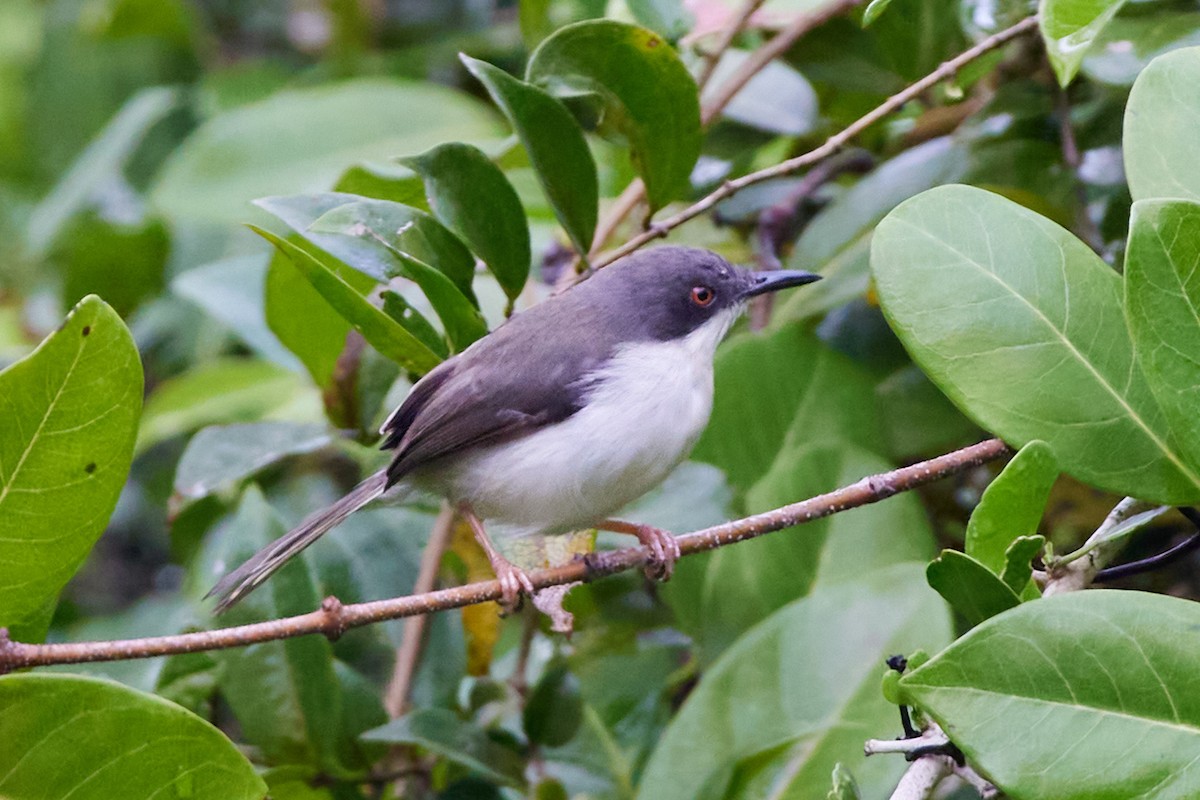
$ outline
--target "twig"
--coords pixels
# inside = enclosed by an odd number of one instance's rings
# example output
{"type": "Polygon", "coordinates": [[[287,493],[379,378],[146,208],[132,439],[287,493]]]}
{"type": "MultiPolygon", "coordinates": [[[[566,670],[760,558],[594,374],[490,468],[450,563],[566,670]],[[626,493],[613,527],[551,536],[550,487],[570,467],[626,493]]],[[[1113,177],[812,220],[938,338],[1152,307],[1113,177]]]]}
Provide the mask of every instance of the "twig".
{"type": "Polygon", "coordinates": [[[1088,212],[1086,192],[1078,174],[1082,161],[1070,116],[1071,108],[1067,91],[1056,84],[1055,103],[1059,126],[1060,139],[1063,159],[1071,174],[1072,187],[1075,195],[1077,205],[1075,229],[1077,234],[1098,254],[1104,255],[1104,237],[1088,212]]]}
{"type": "Polygon", "coordinates": [[[957,766],[951,757],[943,755],[929,755],[918,759],[909,767],[891,795],[891,800],[925,800],[932,796],[932,792],[942,780],[952,774],[957,766]]]}
{"type": "MultiPolygon", "coordinates": [[[[0,673],[31,666],[133,659],[234,647],[310,634],[323,634],[332,640],[352,628],[383,621],[435,612],[500,599],[500,582],[492,580],[405,597],[347,605],[329,596],[318,610],[302,615],[229,628],[131,640],[41,644],[16,643],[0,628],[0,673]]],[[[769,511],[680,536],[679,543],[683,556],[707,551],[878,501],[1011,454],[1011,450],[1000,440],[991,439],[929,460],[867,478],[831,492],[769,511]]],[[[646,565],[647,553],[641,548],[602,552],[563,566],[530,572],[534,588],[591,580],[646,565]]]]}
{"type": "Polygon", "coordinates": [[[954,76],[961,68],[989,52],[1036,28],[1037,16],[1031,16],[1003,31],[991,36],[952,59],[945,62],[928,75],[891,97],[844,129],[830,137],[820,146],[806,153],[765,169],[729,181],[700,200],[665,220],[655,223],[647,230],[633,237],[623,245],[597,258],[592,267],[603,267],[656,239],[665,237],[671,230],[706,212],[723,200],[752,185],[790,174],[822,160],[835,153],[856,136],[925,91],[954,76]]]}
{"type": "Polygon", "coordinates": [[[1133,518],[1156,512],[1166,508],[1147,510],[1146,505],[1134,498],[1126,497],[1116,505],[1103,522],[1076,553],[1068,556],[1059,561],[1047,564],[1048,577],[1043,594],[1047,596],[1084,589],[1091,585],[1098,573],[1124,544],[1124,537],[1113,534],[1117,529],[1133,518]]]}
{"type": "Polygon", "coordinates": [[[766,0],[748,0],[743,5],[737,17],[733,23],[725,28],[721,37],[712,50],[704,54],[704,63],[696,79],[698,89],[701,93],[711,78],[721,58],[739,34],[744,31],[753,15],[763,4],[766,0]]]}
{"type": "Polygon", "coordinates": [[[1200,547],[1200,512],[1190,507],[1180,507],[1176,509],[1198,529],[1181,542],[1168,549],[1153,556],[1127,563],[1099,570],[1093,578],[1093,582],[1104,582],[1152,571],[1161,567],[1200,547]]]}
{"type": "MultiPolygon", "coordinates": [[[[384,706],[390,718],[395,719],[404,713],[423,643],[428,615],[419,615],[410,618],[405,625],[400,645],[398,649],[393,674],[385,692],[384,706]]],[[[418,575],[413,588],[413,594],[425,594],[433,589],[443,556],[448,546],[455,521],[455,513],[448,504],[444,504],[435,522],[423,553],[418,575]]]]}

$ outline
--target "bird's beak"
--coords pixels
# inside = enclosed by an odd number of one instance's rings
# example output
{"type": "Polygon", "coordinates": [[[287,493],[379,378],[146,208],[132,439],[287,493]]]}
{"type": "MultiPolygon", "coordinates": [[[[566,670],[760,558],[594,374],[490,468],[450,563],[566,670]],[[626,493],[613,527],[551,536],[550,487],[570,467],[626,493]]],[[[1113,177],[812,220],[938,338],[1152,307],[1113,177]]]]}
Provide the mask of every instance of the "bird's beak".
{"type": "Polygon", "coordinates": [[[782,289],[811,283],[823,279],[820,275],[804,271],[788,270],[773,270],[755,273],[754,284],[742,293],[742,299],[782,289]]]}

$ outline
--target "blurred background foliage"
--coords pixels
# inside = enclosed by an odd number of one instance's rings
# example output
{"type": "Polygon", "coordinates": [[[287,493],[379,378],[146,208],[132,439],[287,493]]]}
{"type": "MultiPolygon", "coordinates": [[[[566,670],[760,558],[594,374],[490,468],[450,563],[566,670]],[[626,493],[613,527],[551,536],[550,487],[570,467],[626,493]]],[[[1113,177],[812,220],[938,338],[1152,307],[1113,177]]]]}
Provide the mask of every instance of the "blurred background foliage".
{"type": "MultiPolygon", "coordinates": [[[[0,5],[0,367],[26,355],[82,296],[99,293],[128,323],[144,363],[147,395],[131,474],[109,527],[41,630],[51,639],[121,638],[215,626],[200,597],[222,571],[381,464],[373,431],[411,384],[396,364],[365,343],[245,223],[291,228],[289,241],[328,246],[313,222],[342,202],[330,190],[428,207],[422,180],[396,160],[453,140],[477,145],[514,185],[531,231],[531,280],[514,294],[490,273],[466,278],[488,327],[550,293],[569,241],[509,126],[458,58],[461,51],[520,75],[534,46],[567,23],[606,16],[640,24],[668,39],[693,69],[739,5],[730,0],[545,0],[521,3],[468,0],[5,0],[0,5]]],[[[334,643],[309,638],[230,651],[64,670],[105,676],[170,699],[216,723],[262,771],[276,800],[391,796],[684,797],[822,797],[836,762],[848,764],[865,796],[882,796],[904,765],[860,756],[862,739],[892,733],[896,711],[878,693],[883,655],[945,646],[958,624],[924,581],[923,566],[941,546],[961,546],[967,516],[992,474],[984,469],[927,490],[684,561],[666,586],[627,574],[575,589],[567,600],[577,631],[567,640],[531,613],[500,621],[491,606],[433,616],[405,715],[390,721],[382,701],[404,626],[399,621],[354,631],[334,643]]],[[[689,462],[628,515],[681,532],[783,504],[976,440],[982,435],[911,364],[880,313],[868,280],[872,228],[902,200],[942,183],[963,182],[993,190],[1066,226],[1119,266],[1131,203],[1121,166],[1121,118],[1131,83],[1153,55],[1200,40],[1200,15],[1193,2],[1129,2],[1082,61],[1080,80],[1060,90],[1039,43],[1031,39],[991,54],[860,137],[858,163],[798,199],[799,177],[758,185],[673,233],[669,241],[712,248],[743,264],[771,258],[761,241],[771,234],[786,265],[824,273],[822,284],[787,295],[735,333],[719,353],[714,421],[689,462]],[[784,232],[764,228],[765,210],[796,212],[784,232]]],[[[677,201],[810,148],[970,44],[1031,13],[1017,0],[898,0],[866,29],[858,9],[822,24],[751,81],[703,135],[701,156],[677,201]]],[[[438,508],[429,502],[358,513],[220,624],[306,612],[331,593],[348,603],[409,593],[438,508]]],[[[1097,525],[1114,501],[1065,478],[1054,489],[1042,532],[1067,545],[1097,525]]],[[[828,2],[771,0],[718,66],[712,87],[783,24],[828,2]]],[[[636,174],[625,146],[593,135],[602,214],[636,174]]],[[[459,343],[412,281],[392,280],[387,302],[435,320],[416,336],[442,354],[459,343]]],[[[457,532],[441,568],[447,585],[487,575],[473,543],[457,532]]],[[[1152,551],[1175,531],[1168,525],[1138,544],[1152,551]]],[[[360,295],[375,286],[360,273],[341,272],[360,295]]],[[[627,221],[612,243],[636,231],[627,221]]]]}

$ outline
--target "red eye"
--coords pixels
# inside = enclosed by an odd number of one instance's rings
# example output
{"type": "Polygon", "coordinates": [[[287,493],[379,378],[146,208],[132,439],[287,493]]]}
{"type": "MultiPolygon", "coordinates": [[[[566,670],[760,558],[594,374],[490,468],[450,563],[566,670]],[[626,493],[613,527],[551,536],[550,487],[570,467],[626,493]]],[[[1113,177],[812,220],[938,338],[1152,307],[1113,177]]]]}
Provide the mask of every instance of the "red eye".
{"type": "Polygon", "coordinates": [[[691,289],[690,297],[693,303],[700,307],[706,307],[710,305],[715,298],[715,292],[707,286],[696,286],[691,289]]]}

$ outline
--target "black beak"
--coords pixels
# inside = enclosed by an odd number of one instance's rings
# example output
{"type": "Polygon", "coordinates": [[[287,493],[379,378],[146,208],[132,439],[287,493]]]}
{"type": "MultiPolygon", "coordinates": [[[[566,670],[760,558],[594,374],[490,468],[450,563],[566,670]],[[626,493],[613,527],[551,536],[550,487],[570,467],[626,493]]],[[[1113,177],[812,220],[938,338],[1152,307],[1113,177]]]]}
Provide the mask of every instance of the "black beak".
{"type": "Polygon", "coordinates": [[[820,275],[804,271],[786,270],[772,270],[755,273],[753,285],[742,293],[741,298],[746,298],[791,287],[808,284],[823,279],[820,275]]]}

